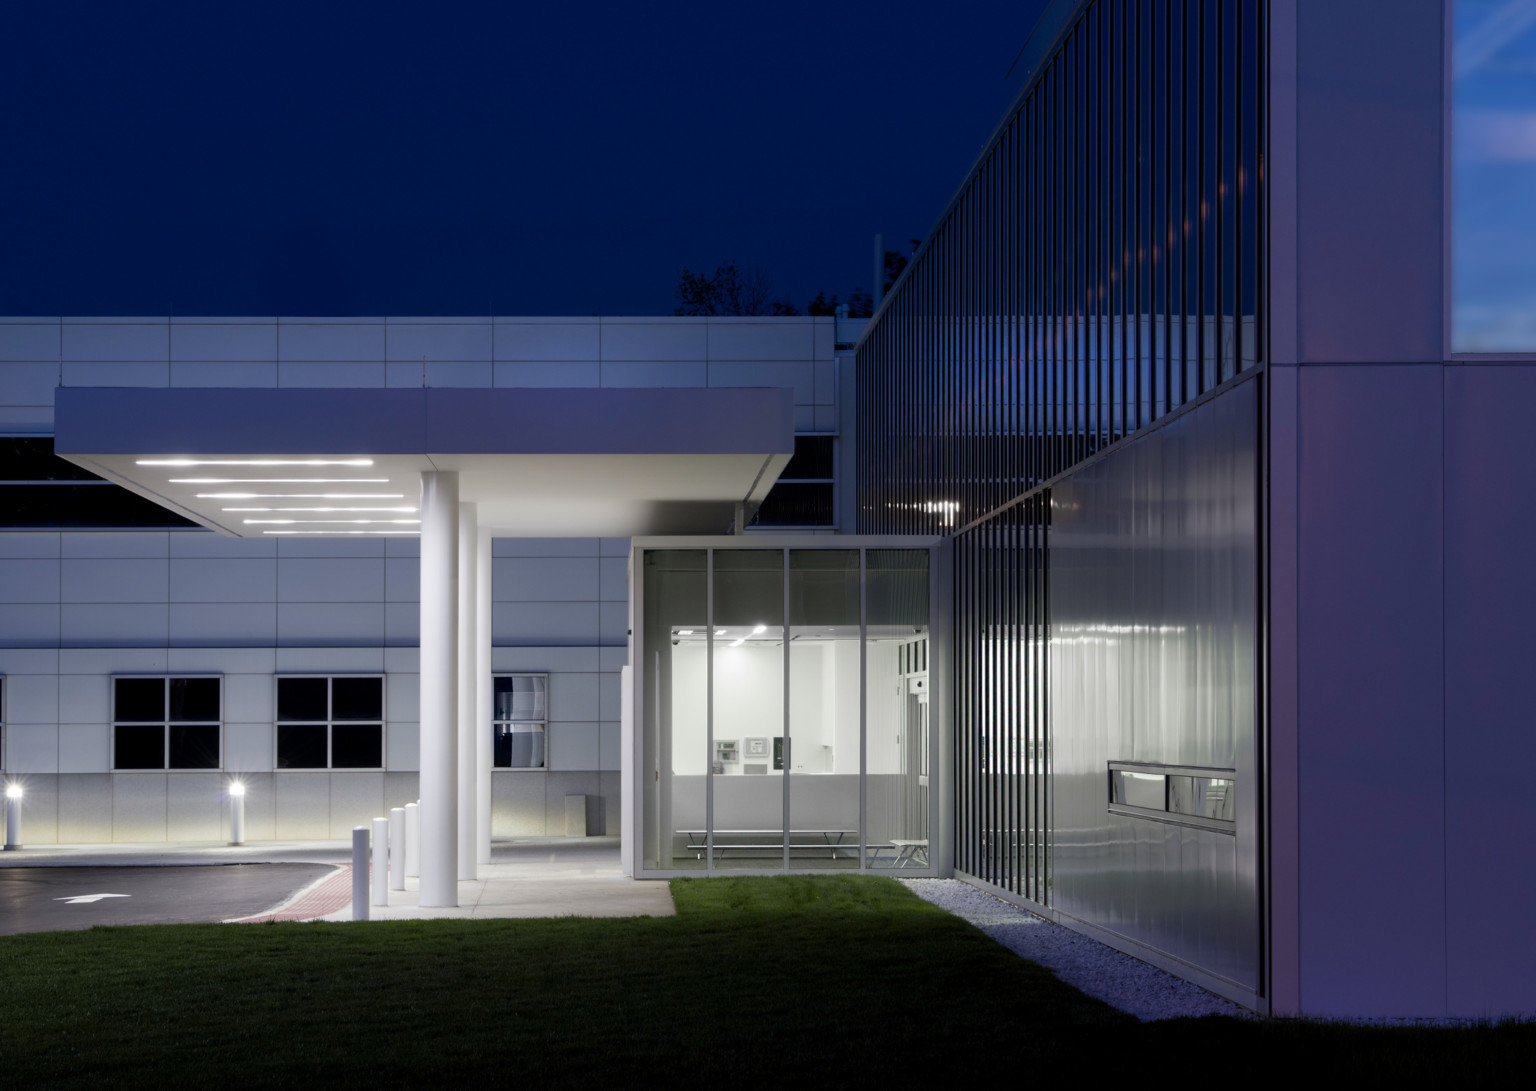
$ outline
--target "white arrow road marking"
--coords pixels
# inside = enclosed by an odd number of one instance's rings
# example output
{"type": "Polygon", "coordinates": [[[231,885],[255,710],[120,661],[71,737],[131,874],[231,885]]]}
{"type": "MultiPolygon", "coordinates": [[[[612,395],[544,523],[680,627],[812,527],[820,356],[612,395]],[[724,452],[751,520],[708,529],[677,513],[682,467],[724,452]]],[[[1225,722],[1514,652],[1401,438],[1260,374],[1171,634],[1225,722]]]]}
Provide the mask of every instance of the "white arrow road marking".
{"type": "Polygon", "coordinates": [[[107,893],[92,894],[53,899],[71,904],[84,904],[93,903],[106,898],[124,898],[132,895],[107,893]]]}

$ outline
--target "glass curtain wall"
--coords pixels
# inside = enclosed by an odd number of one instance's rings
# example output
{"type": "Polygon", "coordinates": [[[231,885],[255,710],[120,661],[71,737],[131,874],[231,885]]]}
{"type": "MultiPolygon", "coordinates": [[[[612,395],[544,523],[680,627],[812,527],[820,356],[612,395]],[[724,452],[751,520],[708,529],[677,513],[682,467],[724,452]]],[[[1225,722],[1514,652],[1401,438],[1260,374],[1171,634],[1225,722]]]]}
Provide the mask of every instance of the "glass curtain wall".
{"type": "Polygon", "coordinates": [[[859,533],[955,535],[955,663],[956,867],[1042,904],[1050,902],[1048,683],[1044,647],[1048,625],[1045,562],[1053,483],[1110,447],[1156,428],[1196,401],[1241,381],[1264,363],[1263,309],[1267,0],[1090,0],[1077,10],[873,320],[857,351],[859,533]]]}
{"type": "Polygon", "coordinates": [[[933,799],[930,786],[934,739],[927,703],[927,653],[929,638],[929,554],[927,549],[796,549],[644,550],[642,738],[643,868],[661,870],[756,871],[882,868],[928,869],[933,799]]]}

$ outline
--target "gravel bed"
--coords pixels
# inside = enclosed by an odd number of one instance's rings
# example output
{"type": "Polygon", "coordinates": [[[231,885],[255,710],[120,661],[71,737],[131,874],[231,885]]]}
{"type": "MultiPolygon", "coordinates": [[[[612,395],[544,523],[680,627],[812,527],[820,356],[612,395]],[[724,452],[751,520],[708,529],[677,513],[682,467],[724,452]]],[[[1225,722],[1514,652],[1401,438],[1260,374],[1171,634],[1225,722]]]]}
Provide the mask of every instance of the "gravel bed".
{"type": "Polygon", "coordinates": [[[902,881],[919,897],[970,922],[1013,952],[1053,971],[1060,980],[1143,1021],[1205,1015],[1252,1016],[1252,1012],[1177,977],[1083,935],[1049,921],[956,879],[915,879],[902,881]]]}

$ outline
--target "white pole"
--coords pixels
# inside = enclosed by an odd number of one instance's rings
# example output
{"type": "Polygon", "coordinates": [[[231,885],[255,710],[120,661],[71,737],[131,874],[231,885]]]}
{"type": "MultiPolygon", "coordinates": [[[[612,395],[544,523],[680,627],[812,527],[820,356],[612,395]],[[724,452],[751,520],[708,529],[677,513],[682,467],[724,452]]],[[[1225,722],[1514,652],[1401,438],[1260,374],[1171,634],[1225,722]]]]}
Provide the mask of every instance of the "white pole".
{"type": "Polygon", "coordinates": [[[477,701],[476,607],[478,599],[476,594],[478,529],[475,504],[461,502],[458,506],[458,550],[459,566],[457,635],[458,643],[457,709],[458,737],[458,880],[465,881],[477,878],[476,824],[477,701]]]}
{"type": "Polygon", "coordinates": [[[476,844],[478,864],[490,864],[491,858],[492,778],[493,750],[492,729],[493,707],[492,655],[492,537],[489,529],[481,528],[478,533],[476,591],[476,666],[477,694],[476,779],[476,844]]]}
{"type": "Polygon", "coordinates": [[[389,822],[387,818],[377,817],[372,820],[372,840],[371,901],[374,906],[388,906],[388,864],[389,822]]]}
{"type": "Polygon", "coordinates": [[[458,474],[453,472],[431,471],[421,473],[420,614],[420,785],[421,797],[420,906],[429,907],[458,905],[457,799],[458,767],[457,742],[458,533],[458,474]]]}
{"type": "Polygon", "coordinates": [[[389,867],[390,889],[403,891],[405,887],[406,823],[404,807],[396,807],[389,810],[389,867]]]}
{"type": "Polygon", "coordinates": [[[21,786],[13,783],[6,788],[6,833],[4,849],[9,851],[22,849],[21,810],[23,790],[21,786]]]}
{"type": "Polygon", "coordinates": [[[367,921],[369,917],[368,875],[369,831],[366,826],[354,827],[352,842],[352,917],[353,921],[367,921]]]}
{"type": "Polygon", "coordinates": [[[239,781],[229,784],[228,792],[230,808],[230,833],[229,844],[233,846],[243,845],[244,841],[245,807],[245,785],[239,781]]]}
{"type": "Polygon", "coordinates": [[[419,878],[420,874],[419,856],[420,838],[419,804],[414,801],[405,805],[405,847],[404,868],[406,877],[419,878]]]}

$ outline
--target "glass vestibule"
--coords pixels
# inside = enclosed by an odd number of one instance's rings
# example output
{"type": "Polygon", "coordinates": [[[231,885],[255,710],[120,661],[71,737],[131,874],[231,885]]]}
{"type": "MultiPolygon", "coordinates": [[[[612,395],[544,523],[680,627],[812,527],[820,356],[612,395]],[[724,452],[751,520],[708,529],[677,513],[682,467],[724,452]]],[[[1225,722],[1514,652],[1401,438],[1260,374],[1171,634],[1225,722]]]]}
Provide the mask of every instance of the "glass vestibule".
{"type": "Polygon", "coordinates": [[[929,549],[823,548],[743,548],[641,549],[639,677],[641,870],[656,871],[926,869],[933,803],[928,782],[936,741],[928,727],[929,549]]]}

